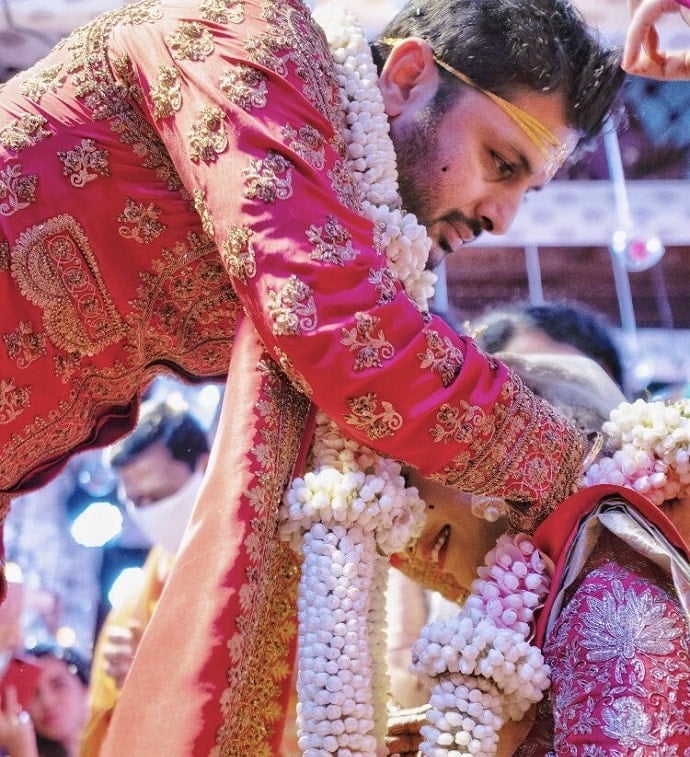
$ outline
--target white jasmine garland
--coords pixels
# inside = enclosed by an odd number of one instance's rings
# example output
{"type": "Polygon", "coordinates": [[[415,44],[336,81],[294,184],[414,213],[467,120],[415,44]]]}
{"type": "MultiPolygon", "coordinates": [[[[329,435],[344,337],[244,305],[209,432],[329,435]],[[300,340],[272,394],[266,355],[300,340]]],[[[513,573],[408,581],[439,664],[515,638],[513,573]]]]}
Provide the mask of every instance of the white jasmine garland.
{"type": "MultiPolygon", "coordinates": [[[[298,597],[298,745],[308,757],[325,757],[329,755],[369,757],[380,754],[387,728],[389,681],[386,667],[385,596],[389,556],[422,532],[424,505],[415,488],[406,488],[399,464],[344,438],[333,423],[322,413],[318,414],[309,472],[293,481],[283,501],[281,533],[304,556],[298,597]]],[[[342,135],[348,147],[348,160],[363,198],[363,214],[374,223],[377,243],[385,252],[388,266],[420,310],[427,311],[436,276],[425,268],[431,241],[415,217],[402,211],[398,192],[396,161],[375,67],[364,35],[351,14],[326,9],[315,14],[329,41],[337,71],[346,119],[342,135]]]]}
{"type": "Polygon", "coordinates": [[[439,757],[469,754],[488,756],[496,753],[499,729],[510,719],[519,721],[532,704],[538,702],[549,685],[548,669],[538,648],[529,643],[535,611],[545,600],[549,584],[543,557],[526,535],[520,534],[514,537],[500,536],[472,585],[470,595],[456,617],[428,624],[413,647],[411,670],[431,688],[430,709],[426,717],[430,724],[420,728],[424,740],[419,748],[422,754],[439,757]]]}
{"type": "Polygon", "coordinates": [[[632,403],[624,402],[611,411],[610,418],[603,426],[604,448],[614,451],[593,463],[584,474],[581,484],[585,486],[602,483],[609,483],[630,487],[643,494],[659,507],[665,501],[687,495],[690,479],[690,399],[685,398],[669,403],[662,401],[646,402],[640,399],[632,403]]]}

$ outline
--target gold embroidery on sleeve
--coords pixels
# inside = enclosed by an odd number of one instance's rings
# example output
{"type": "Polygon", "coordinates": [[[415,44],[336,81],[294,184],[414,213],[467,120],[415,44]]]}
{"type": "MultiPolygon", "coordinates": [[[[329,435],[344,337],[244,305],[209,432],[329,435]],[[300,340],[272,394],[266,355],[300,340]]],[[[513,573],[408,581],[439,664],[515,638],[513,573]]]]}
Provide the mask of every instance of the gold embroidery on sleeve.
{"type": "Polygon", "coordinates": [[[306,284],[293,275],[288,280],[279,292],[269,292],[269,312],[274,322],[273,331],[275,335],[297,336],[315,329],[318,322],[315,300],[311,291],[306,284]]]}
{"type": "Polygon", "coordinates": [[[45,128],[48,122],[45,118],[37,115],[25,114],[20,119],[16,119],[12,122],[0,128],[0,144],[13,151],[19,152],[29,147],[37,144],[44,139],[51,136],[51,132],[45,128]]]}
{"type": "Polygon", "coordinates": [[[251,241],[253,231],[246,227],[231,227],[228,231],[227,237],[221,244],[220,250],[223,261],[228,272],[231,276],[245,282],[256,275],[256,264],[255,255],[251,241]]]}
{"type": "Polygon", "coordinates": [[[433,330],[426,330],[425,335],[428,347],[425,353],[417,353],[422,369],[430,368],[439,374],[444,387],[448,386],[455,380],[465,360],[460,349],[454,346],[448,337],[441,338],[440,334],[433,330]]]}
{"type": "Polygon", "coordinates": [[[29,228],[21,234],[13,248],[12,273],[17,280],[22,294],[43,311],[43,326],[50,340],[58,347],[68,352],[78,352],[85,356],[95,354],[124,335],[124,326],[101,277],[96,260],[83,229],[74,218],[65,214],[29,228]]]}
{"type": "Polygon", "coordinates": [[[10,252],[9,243],[4,239],[0,244],[0,271],[5,271],[9,270],[10,266],[10,252]]]}
{"type": "Polygon", "coordinates": [[[280,368],[294,386],[307,397],[311,397],[313,393],[312,389],[305,378],[295,369],[290,359],[280,348],[276,348],[275,351],[280,368]]]}
{"type": "Polygon", "coordinates": [[[353,370],[360,371],[369,368],[379,368],[383,366],[383,361],[392,358],[395,353],[393,346],[385,337],[383,330],[379,329],[377,334],[373,333],[380,322],[380,318],[364,313],[357,313],[355,317],[356,321],[356,328],[349,330],[344,327],[342,331],[343,337],[341,343],[357,353],[354,361],[353,370]]]}
{"type": "Polygon", "coordinates": [[[181,79],[179,73],[174,67],[161,65],[159,68],[159,75],[157,80],[152,83],[150,90],[150,96],[154,105],[153,116],[156,120],[168,117],[172,115],[180,109],[182,103],[181,86],[181,79]]]}
{"type": "Polygon", "coordinates": [[[35,360],[39,357],[46,354],[45,342],[45,338],[42,334],[35,332],[32,322],[20,322],[16,330],[11,333],[7,333],[2,335],[6,348],[8,357],[20,368],[26,368],[35,360]]]}
{"type": "Polygon", "coordinates": [[[378,401],[377,396],[374,392],[370,392],[360,397],[351,399],[347,401],[352,411],[343,418],[348,424],[366,433],[371,441],[391,436],[403,426],[402,416],[396,411],[391,403],[387,401],[378,401]]]}
{"type": "Polygon", "coordinates": [[[109,151],[104,148],[98,148],[93,139],[85,138],[70,151],[60,151],[56,154],[64,166],[63,174],[69,176],[70,182],[74,187],[81,188],[98,177],[110,175],[108,160],[109,151]]]}
{"type": "Polygon", "coordinates": [[[149,244],[165,230],[165,225],[158,221],[162,211],[151,202],[146,206],[126,196],[125,201],[125,208],[116,219],[126,225],[119,227],[118,231],[122,237],[133,240],[141,244],[149,244]]]}
{"type": "Polygon", "coordinates": [[[285,125],[281,131],[283,137],[288,147],[295,151],[298,155],[316,169],[321,171],[325,164],[325,147],[326,141],[320,133],[313,127],[309,125],[302,126],[298,131],[289,125],[285,125]]]}
{"type": "Polygon", "coordinates": [[[43,94],[50,90],[57,91],[64,82],[66,78],[66,74],[62,72],[62,64],[57,64],[45,68],[32,75],[20,85],[20,93],[35,103],[39,103],[43,94]]]}
{"type": "Polygon", "coordinates": [[[345,161],[338,161],[328,173],[333,188],[340,202],[345,206],[356,211],[361,211],[361,196],[354,177],[345,161]]]}
{"type": "Polygon", "coordinates": [[[372,285],[376,287],[378,294],[378,299],[377,303],[380,305],[393,301],[398,292],[397,280],[391,271],[386,267],[381,269],[371,269],[369,273],[368,280],[372,285]]]}
{"type": "Polygon", "coordinates": [[[30,400],[31,388],[28,384],[22,387],[16,387],[14,383],[14,378],[8,379],[0,379],[0,424],[6,424],[11,422],[30,406],[30,400]]]}
{"type": "Polygon", "coordinates": [[[292,164],[283,156],[270,150],[265,159],[261,160],[250,159],[249,166],[243,171],[246,181],[245,197],[252,199],[257,198],[269,204],[273,204],[278,200],[285,200],[292,196],[292,164]],[[280,178],[280,174],[285,174],[284,178],[280,178]]]}
{"type": "Polygon", "coordinates": [[[228,137],[224,121],[223,112],[218,108],[210,106],[205,106],[199,115],[199,123],[193,125],[189,131],[190,157],[194,162],[203,161],[207,163],[213,163],[217,158],[218,154],[222,153],[228,146],[228,137]]]}
{"type": "Polygon", "coordinates": [[[173,57],[179,60],[186,59],[197,61],[202,61],[212,53],[214,48],[214,42],[211,33],[200,24],[193,22],[181,22],[177,30],[167,38],[173,57]]]}
{"type": "Polygon", "coordinates": [[[199,10],[203,18],[207,20],[222,24],[229,23],[233,23],[238,24],[244,22],[244,0],[201,0],[199,6],[199,10]]]}
{"type": "Polygon", "coordinates": [[[334,216],[328,213],[326,222],[323,227],[312,225],[306,233],[308,241],[315,247],[310,255],[312,259],[341,266],[357,257],[357,251],[352,247],[350,231],[342,225],[334,216]]]}
{"type": "Polygon", "coordinates": [[[236,64],[226,71],[220,79],[220,88],[230,101],[244,110],[249,111],[253,108],[262,108],[266,106],[268,89],[265,74],[260,70],[244,64],[236,64]]]}
{"type": "Polygon", "coordinates": [[[34,175],[22,176],[21,171],[21,163],[12,165],[8,165],[6,169],[0,171],[0,215],[9,216],[27,207],[35,201],[38,176],[34,175]]]}
{"type": "Polygon", "coordinates": [[[213,223],[211,215],[205,200],[204,192],[199,187],[193,190],[193,198],[194,206],[201,219],[203,231],[211,238],[215,236],[213,223]]]}

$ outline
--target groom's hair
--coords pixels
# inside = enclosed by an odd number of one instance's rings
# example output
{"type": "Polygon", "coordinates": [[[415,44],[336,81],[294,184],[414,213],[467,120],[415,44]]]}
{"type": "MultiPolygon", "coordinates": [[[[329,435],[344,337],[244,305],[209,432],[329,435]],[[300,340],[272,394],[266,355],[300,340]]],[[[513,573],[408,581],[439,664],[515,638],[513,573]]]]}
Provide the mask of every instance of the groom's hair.
{"type": "MultiPolygon", "coordinates": [[[[576,130],[586,139],[598,134],[612,109],[625,75],[620,66],[620,49],[604,44],[593,29],[588,26],[577,9],[566,0],[413,0],[407,3],[372,44],[375,59],[381,67],[391,48],[383,40],[420,37],[430,44],[436,56],[471,79],[478,86],[510,100],[515,92],[526,89],[543,93],[562,92],[567,125],[576,130]]],[[[463,85],[439,67],[448,86],[460,91],[463,85]]]]}

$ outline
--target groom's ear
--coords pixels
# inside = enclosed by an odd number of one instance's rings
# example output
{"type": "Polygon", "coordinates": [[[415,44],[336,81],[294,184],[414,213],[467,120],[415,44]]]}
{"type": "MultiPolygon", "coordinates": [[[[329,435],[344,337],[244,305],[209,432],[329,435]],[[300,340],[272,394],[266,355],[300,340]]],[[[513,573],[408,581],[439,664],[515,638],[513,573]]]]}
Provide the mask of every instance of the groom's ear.
{"type": "Polygon", "coordinates": [[[440,81],[439,71],[434,59],[433,51],[427,42],[419,38],[410,37],[395,43],[385,62],[378,82],[382,95],[386,113],[390,118],[402,115],[406,110],[424,108],[431,102],[438,88],[440,81]]]}

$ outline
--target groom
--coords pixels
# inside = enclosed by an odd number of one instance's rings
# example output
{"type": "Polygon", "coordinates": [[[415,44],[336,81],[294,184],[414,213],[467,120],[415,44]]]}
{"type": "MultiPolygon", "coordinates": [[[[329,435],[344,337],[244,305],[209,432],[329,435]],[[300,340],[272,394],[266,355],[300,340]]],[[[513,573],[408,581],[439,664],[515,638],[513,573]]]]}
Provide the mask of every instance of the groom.
{"type": "Polygon", "coordinates": [[[436,263],[483,232],[505,232],[525,194],[544,185],[581,140],[599,132],[621,80],[617,54],[601,46],[568,3],[557,0],[431,0],[406,6],[373,47],[379,74],[356,83],[348,75],[367,61],[348,61],[347,39],[329,45],[299,0],[146,0],[106,14],[80,29],[35,67],[11,80],[0,93],[0,262],[3,298],[0,368],[0,489],[7,498],[41,484],[80,448],[109,443],[135,424],[140,388],[157,372],[170,369],[194,381],[228,374],[227,401],[192,527],[125,687],[105,754],[271,754],[280,730],[286,652],[293,637],[295,559],[275,538],[277,504],[310,439],[310,404],[325,411],[347,436],[459,489],[502,496],[515,503],[515,519],[524,527],[535,522],[569,491],[585,454],[585,442],[577,431],[527,390],[506,367],[484,355],[405,292],[399,279],[414,272],[423,296],[430,288],[419,265],[436,263]],[[380,161],[389,148],[396,152],[397,168],[380,161]]]}

